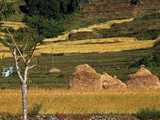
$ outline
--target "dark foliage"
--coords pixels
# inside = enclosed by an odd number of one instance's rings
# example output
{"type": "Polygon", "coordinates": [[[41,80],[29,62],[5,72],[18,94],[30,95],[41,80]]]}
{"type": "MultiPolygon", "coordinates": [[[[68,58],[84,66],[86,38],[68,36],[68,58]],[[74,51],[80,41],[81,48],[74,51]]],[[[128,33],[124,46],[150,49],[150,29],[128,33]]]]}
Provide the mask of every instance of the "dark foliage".
{"type": "Polygon", "coordinates": [[[0,20],[4,19],[2,18],[7,18],[11,16],[11,15],[15,13],[15,11],[13,7],[13,4],[11,3],[7,3],[4,1],[0,1],[0,20]]]}
{"type": "Polygon", "coordinates": [[[139,5],[141,2],[141,0],[130,0],[130,4],[133,5],[139,5]]]}
{"type": "Polygon", "coordinates": [[[68,14],[73,12],[78,8],[79,4],[79,0],[44,0],[46,1],[42,0],[25,0],[25,5],[24,5],[20,7],[23,12],[28,14],[32,16],[33,15],[37,15],[42,16],[48,18],[55,18],[65,15],[63,14],[68,14]]]}
{"type": "Polygon", "coordinates": [[[159,120],[160,118],[160,110],[150,109],[146,108],[148,109],[144,109],[140,110],[137,114],[137,117],[141,120],[159,120]]]}
{"type": "Polygon", "coordinates": [[[57,19],[49,19],[51,20],[42,17],[40,16],[26,16],[25,19],[25,21],[28,25],[29,26],[38,30],[36,31],[41,35],[47,38],[54,37],[59,34],[61,34],[65,30],[63,25],[64,23],[63,24],[63,19],[55,20],[57,19]]]}
{"type": "Polygon", "coordinates": [[[130,67],[139,67],[141,65],[145,65],[149,67],[151,67],[160,66],[160,41],[157,41],[154,46],[151,53],[149,53],[151,54],[144,57],[133,63],[130,67]]]}
{"type": "Polygon", "coordinates": [[[79,0],[25,0],[25,4],[20,6],[21,11],[25,13],[26,14],[24,20],[30,27],[37,29],[37,32],[47,38],[54,37],[59,34],[60,34],[65,31],[64,26],[64,21],[67,15],[71,14],[76,11],[79,7],[79,0]]]}

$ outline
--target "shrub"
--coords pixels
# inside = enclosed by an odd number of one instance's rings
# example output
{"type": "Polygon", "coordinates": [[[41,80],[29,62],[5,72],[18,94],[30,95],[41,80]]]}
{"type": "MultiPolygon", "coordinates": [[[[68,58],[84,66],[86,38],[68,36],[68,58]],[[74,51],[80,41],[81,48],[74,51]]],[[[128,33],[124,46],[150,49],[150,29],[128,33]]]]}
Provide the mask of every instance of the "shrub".
{"type": "Polygon", "coordinates": [[[159,41],[155,42],[154,48],[154,52],[153,52],[155,59],[156,63],[160,64],[160,41],[158,40],[159,41]]]}
{"type": "Polygon", "coordinates": [[[79,7],[79,0],[41,0],[25,0],[25,5],[20,6],[20,7],[22,11],[26,15],[24,19],[25,22],[29,24],[27,25],[37,30],[38,33],[46,38],[56,37],[58,35],[65,31],[64,25],[66,20],[69,15],[70,14],[75,12],[79,7]]]}
{"type": "Polygon", "coordinates": [[[160,119],[160,110],[153,109],[145,108],[146,109],[141,109],[136,115],[139,119],[144,120],[152,120],[150,119],[155,120],[156,120],[160,119]]]}
{"type": "Polygon", "coordinates": [[[29,113],[29,115],[33,117],[34,116],[38,115],[42,107],[42,105],[40,104],[34,104],[33,107],[29,113]]]}
{"type": "Polygon", "coordinates": [[[140,65],[151,66],[149,67],[154,66],[156,65],[156,64],[154,60],[154,57],[151,55],[148,56],[148,55],[138,60],[131,65],[129,66],[132,67],[139,67],[140,65]]]}
{"type": "Polygon", "coordinates": [[[0,13],[0,20],[3,20],[5,18],[6,19],[12,15],[15,14],[15,8],[14,10],[13,5],[14,4],[5,2],[0,4],[2,4],[2,9],[0,13]]]}
{"type": "Polygon", "coordinates": [[[40,34],[47,38],[54,37],[59,34],[60,34],[65,31],[63,20],[63,19],[58,20],[56,19],[46,19],[42,17],[38,16],[28,16],[24,19],[26,23],[28,23],[29,26],[33,28],[37,29],[37,30],[39,33],[40,34]]]}
{"type": "Polygon", "coordinates": [[[25,6],[28,11],[24,10],[27,11],[24,13],[29,13],[29,15],[38,15],[43,16],[49,18],[56,18],[63,15],[64,14],[72,13],[73,12],[78,8],[79,4],[79,0],[44,0],[46,1],[42,0],[25,0],[26,5],[25,6]]]}

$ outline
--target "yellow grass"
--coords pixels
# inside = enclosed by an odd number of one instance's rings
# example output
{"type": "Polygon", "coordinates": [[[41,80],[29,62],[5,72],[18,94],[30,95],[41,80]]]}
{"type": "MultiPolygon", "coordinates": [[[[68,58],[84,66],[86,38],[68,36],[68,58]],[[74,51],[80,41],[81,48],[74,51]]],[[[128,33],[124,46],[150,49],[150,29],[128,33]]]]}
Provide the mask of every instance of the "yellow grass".
{"type": "Polygon", "coordinates": [[[6,47],[1,43],[0,44],[0,60],[4,58],[11,57],[11,55],[8,48],[6,47]]]}
{"type": "MultiPolygon", "coordinates": [[[[153,46],[155,42],[154,40],[139,41],[134,38],[128,38],[122,37],[124,38],[115,38],[101,39],[97,39],[76,41],[72,41],[56,43],[46,43],[39,46],[38,46],[35,54],[38,55],[42,53],[52,54],[54,53],[58,54],[59,53],[91,53],[98,52],[96,53],[111,52],[117,52],[127,50],[131,50],[147,48],[153,47],[153,46]]],[[[8,48],[1,44],[0,45],[0,59],[7,58],[7,57],[11,57],[11,55],[8,48]]]]}
{"type": "Polygon", "coordinates": [[[102,29],[110,29],[111,28],[113,24],[119,24],[127,22],[130,22],[134,20],[134,18],[130,18],[128,19],[116,20],[112,20],[104,23],[98,24],[93,25],[88,27],[90,29],[94,30],[95,29],[99,29],[97,30],[102,29]]]}
{"type": "Polygon", "coordinates": [[[18,30],[18,29],[26,27],[26,25],[22,22],[8,21],[0,21],[1,27],[10,27],[16,30],[18,30]]]}
{"type": "MultiPolygon", "coordinates": [[[[91,113],[98,112],[111,113],[109,112],[118,113],[134,113],[138,111],[139,109],[144,108],[154,108],[159,109],[160,107],[160,92],[159,90],[155,91],[135,91],[111,92],[107,91],[95,92],[78,92],[78,93],[68,90],[53,90],[35,89],[31,89],[29,93],[29,96],[30,108],[34,105],[32,104],[40,103],[42,106],[41,113],[91,113]]],[[[21,108],[20,91],[18,90],[0,90],[0,113],[3,112],[8,112],[12,114],[16,114],[21,112],[21,108]]]]}
{"type": "Polygon", "coordinates": [[[40,53],[91,53],[96,52],[100,53],[107,52],[116,52],[120,51],[129,50],[138,49],[149,48],[153,46],[155,41],[151,40],[141,41],[139,41],[134,38],[123,37],[121,38],[112,38],[102,39],[98,39],[79,41],[72,41],[56,43],[50,43],[42,45],[39,46],[37,52],[40,53]]]}

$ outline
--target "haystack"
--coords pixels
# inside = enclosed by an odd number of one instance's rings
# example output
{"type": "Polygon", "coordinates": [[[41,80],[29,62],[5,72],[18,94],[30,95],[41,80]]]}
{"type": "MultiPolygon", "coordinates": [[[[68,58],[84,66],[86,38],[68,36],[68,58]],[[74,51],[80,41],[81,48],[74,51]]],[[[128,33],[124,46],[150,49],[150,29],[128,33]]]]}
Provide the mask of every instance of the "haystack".
{"type": "Polygon", "coordinates": [[[87,64],[83,64],[85,65],[80,65],[75,68],[75,72],[73,74],[73,78],[71,82],[70,81],[70,85],[72,89],[81,90],[98,90],[102,89],[102,85],[100,79],[101,75],[94,70],[96,69],[94,69],[90,66],[87,64]]]}
{"type": "Polygon", "coordinates": [[[120,82],[122,81],[116,78],[118,77],[113,77],[106,73],[102,75],[101,76],[100,80],[102,81],[102,86],[104,89],[111,90],[118,90],[116,89],[121,90],[127,89],[127,85],[122,82],[120,82]]]}
{"type": "Polygon", "coordinates": [[[134,74],[129,75],[129,79],[127,83],[128,87],[133,88],[142,88],[149,89],[147,88],[151,89],[155,89],[160,88],[160,82],[158,77],[150,72],[148,69],[147,70],[143,64],[138,71],[134,74]]]}

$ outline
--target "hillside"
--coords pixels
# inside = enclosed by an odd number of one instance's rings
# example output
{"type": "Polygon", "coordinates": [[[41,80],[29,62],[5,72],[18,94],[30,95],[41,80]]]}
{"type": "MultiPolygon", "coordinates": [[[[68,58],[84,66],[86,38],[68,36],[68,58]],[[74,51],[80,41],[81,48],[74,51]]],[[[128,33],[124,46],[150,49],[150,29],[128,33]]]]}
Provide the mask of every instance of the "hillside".
{"type": "Polygon", "coordinates": [[[160,117],[160,30],[160,0],[143,0],[140,4],[136,5],[130,4],[129,0],[23,0],[4,0],[5,5],[0,13],[0,91],[0,120],[20,120],[22,111],[24,116],[28,116],[28,120],[57,120],[98,120],[107,119],[130,120],[158,120],[160,117]]]}
{"type": "Polygon", "coordinates": [[[129,18],[140,13],[145,12],[152,12],[160,9],[159,0],[151,0],[153,1],[146,0],[142,0],[143,4],[137,7],[130,5],[129,1],[127,0],[93,0],[93,1],[89,3],[91,4],[87,4],[82,7],[82,12],[84,16],[89,18],[91,19],[95,19],[95,20],[99,18],[110,20],[116,19],[120,19],[129,18]]]}
{"type": "MultiPolygon", "coordinates": [[[[159,35],[159,30],[160,22],[159,16],[160,5],[159,7],[160,0],[152,0],[151,6],[149,0],[143,0],[143,5],[135,7],[129,5],[128,0],[95,0],[90,3],[82,5],[80,13],[74,15],[70,18],[65,20],[65,26],[68,27],[68,30],[58,37],[54,38],[45,39],[43,43],[36,48],[34,63],[37,63],[37,68],[30,73],[30,78],[32,79],[30,82],[31,86],[46,87],[51,87],[56,86],[66,87],[69,85],[66,84],[71,76],[75,66],[81,64],[86,63],[96,68],[100,72],[108,72],[112,74],[116,75],[124,81],[128,80],[126,76],[136,70],[136,68],[131,68],[132,64],[136,62],[146,56],[152,54],[154,43],[155,43],[154,39],[159,35]],[[52,67],[56,67],[63,71],[63,75],[56,75],[48,74],[48,72],[52,67]],[[74,39],[69,39],[72,34],[74,39]],[[134,13],[138,10],[138,13],[134,13]]],[[[1,68],[13,65],[11,58],[10,60],[11,55],[8,49],[2,45],[1,46],[0,52],[1,58],[1,68]]],[[[25,26],[22,21],[17,20],[15,18],[8,21],[2,21],[2,27],[12,27],[15,29],[25,26]]],[[[17,79],[15,80],[16,76],[11,77],[13,78],[8,79],[0,78],[2,83],[2,88],[11,87],[16,87],[17,79]]],[[[159,70],[158,66],[156,67],[148,67],[155,73],[160,76],[159,70]]],[[[4,35],[3,30],[1,35],[4,35]]]]}

